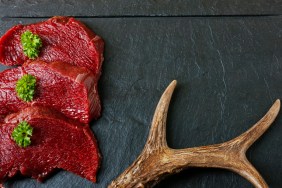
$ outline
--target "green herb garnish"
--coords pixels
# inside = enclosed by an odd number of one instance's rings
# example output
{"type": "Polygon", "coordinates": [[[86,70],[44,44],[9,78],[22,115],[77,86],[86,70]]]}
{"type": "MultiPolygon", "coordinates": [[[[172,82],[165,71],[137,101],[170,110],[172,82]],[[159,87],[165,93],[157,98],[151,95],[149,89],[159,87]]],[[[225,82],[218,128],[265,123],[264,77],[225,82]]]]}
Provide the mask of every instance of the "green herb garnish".
{"type": "Polygon", "coordinates": [[[35,94],[36,78],[34,76],[27,74],[25,74],[18,80],[16,84],[16,88],[17,96],[24,101],[28,102],[33,100],[34,92],[35,94]]]}
{"type": "Polygon", "coordinates": [[[25,121],[21,121],[14,129],[12,133],[12,139],[16,142],[18,146],[22,147],[26,147],[30,145],[31,143],[31,138],[33,132],[33,128],[25,121]]]}
{"type": "Polygon", "coordinates": [[[21,42],[23,49],[24,55],[31,59],[34,59],[38,57],[40,52],[40,48],[42,47],[42,43],[41,39],[38,35],[34,34],[30,31],[26,30],[21,36],[21,42]]]}

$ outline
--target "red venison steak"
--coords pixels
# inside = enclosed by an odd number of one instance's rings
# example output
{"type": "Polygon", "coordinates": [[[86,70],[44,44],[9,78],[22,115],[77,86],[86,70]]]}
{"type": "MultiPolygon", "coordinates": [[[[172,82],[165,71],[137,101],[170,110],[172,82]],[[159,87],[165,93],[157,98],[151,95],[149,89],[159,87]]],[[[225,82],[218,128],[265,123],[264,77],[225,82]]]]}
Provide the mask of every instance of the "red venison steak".
{"type": "Polygon", "coordinates": [[[37,60],[42,60],[46,62],[52,62],[57,61],[69,63],[74,65],[88,68],[93,72],[97,80],[98,80],[103,59],[104,42],[101,38],[76,19],[69,17],[62,17],[58,16],[49,19],[46,21],[28,25],[18,25],[13,27],[2,36],[0,40],[0,63],[7,65],[21,65],[29,59],[24,55],[22,46],[21,45],[21,34],[28,30],[37,35],[42,39],[42,48],[38,57],[37,60]]]}
{"type": "Polygon", "coordinates": [[[30,106],[43,106],[50,107],[61,112],[66,116],[70,118],[76,119],[83,123],[89,123],[92,118],[97,119],[100,115],[101,107],[97,89],[97,82],[93,73],[85,67],[79,67],[65,63],[57,62],[46,63],[42,61],[35,61],[33,62],[26,63],[22,66],[6,70],[0,73],[0,116],[2,116],[2,120],[8,114],[13,113],[30,106]],[[34,97],[32,101],[27,102],[19,98],[15,89],[17,81],[27,74],[36,77],[36,84],[34,97]]]}
{"type": "Polygon", "coordinates": [[[12,177],[19,172],[25,176],[29,176],[38,180],[41,181],[55,169],[63,169],[74,173],[93,182],[96,182],[96,174],[99,167],[100,157],[96,140],[89,126],[83,126],[81,123],[68,119],[60,113],[44,107],[29,107],[20,112],[13,114],[11,114],[5,118],[4,122],[0,127],[0,182],[4,182],[7,178],[12,177]],[[18,146],[11,136],[14,129],[21,121],[26,121],[34,129],[31,138],[31,144],[25,148],[18,146]]]}

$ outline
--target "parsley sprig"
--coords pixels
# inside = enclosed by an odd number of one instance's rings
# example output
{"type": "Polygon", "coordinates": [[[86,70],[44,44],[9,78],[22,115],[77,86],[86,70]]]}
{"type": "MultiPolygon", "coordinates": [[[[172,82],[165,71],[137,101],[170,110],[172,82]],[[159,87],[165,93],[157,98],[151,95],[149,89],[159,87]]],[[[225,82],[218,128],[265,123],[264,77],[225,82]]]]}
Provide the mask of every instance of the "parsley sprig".
{"type": "Polygon", "coordinates": [[[16,143],[18,146],[23,147],[25,148],[31,144],[31,138],[33,132],[33,128],[25,121],[21,121],[14,129],[12,133],[12,138],[16,143]]]}
{"type": "Polygon", "coordinates": [[[27,30],[21,36],[21,42],[23,49],[24,55],[31,59],[34,59],[38,57],[40,52],[40,48],[42,47],[42,43],[41,38],[37,35],[32,33],[31,31],[27,30]]]}
{"type": "Polygon", "coordinates": [[[17,96],[24,101],[28,102],[32,101],[34,96],[36,84],[36,78],[34,76],[27,74],[25,74],[18,80],[16,84],[16,88],[17,96]]]}

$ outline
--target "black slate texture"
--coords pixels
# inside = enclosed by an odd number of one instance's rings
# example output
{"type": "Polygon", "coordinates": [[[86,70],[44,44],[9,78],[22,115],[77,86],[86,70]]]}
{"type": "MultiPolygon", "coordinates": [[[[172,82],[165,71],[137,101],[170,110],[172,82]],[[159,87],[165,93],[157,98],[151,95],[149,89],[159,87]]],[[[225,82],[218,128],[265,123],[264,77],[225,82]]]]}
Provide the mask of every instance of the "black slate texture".
{"type": "Polygon", "coordinates": [[[77,0],[0,0],[0,17],[6,16],[17,17],[39,17],[59,15],[86,16],[138,16],[175,16],[208,15],[253,15],[282,14],[282,0],[85,0],[81,1],[77,0]]]}
{"type": "MultiPolygon", "coordinates": [[[[169,146],[175,148],[184,148],[219,143],[230,139],[240,134],[249,128],[261,118],[276,99],[282,97],[282,17],[277,15],[272,17],[228,17],[208,18],[186,17],[172,18],[97,18],[79,19],[104,38],[106,44],[103,71],[100,83],[100,92],[103,103],[103,113],[101,119],[90,124],[98,139],[103,157],[102,165],[98,177],[98,183],[94,184],[68,172],[60,171],[49,178],[46,182],[41,184],[29,178],[16,178],[5,183],[6,187],[24,187],[28,188],[39,187],[95,187],[104,188],[116,177],[133,162],[142,150],[146,140],[154,110],[162,93],[169,83],[174,79],[178,80],[178,85],[173,97],[168,116],[168,123],[167,134],[169,146]]],[[[282,172],[282,119],[280,114],[276,121],[260,140],[251,147],[247,155],[249,159],[261,173],[271,188],[279,188],[282,184],[281,176],[282,172]]],[[[246,180],[234,173],[225,170],[215,169],[189,169],[162,181],[157,187],[225,188],[252,187],[246,180]]],[[[18,23],[32,23],[45,19],[13,19],[5,18],[0,21],[1,35],[9,28],[18,23]]],[[[1,66],[1,71],[6,67],[1,66]]]]}

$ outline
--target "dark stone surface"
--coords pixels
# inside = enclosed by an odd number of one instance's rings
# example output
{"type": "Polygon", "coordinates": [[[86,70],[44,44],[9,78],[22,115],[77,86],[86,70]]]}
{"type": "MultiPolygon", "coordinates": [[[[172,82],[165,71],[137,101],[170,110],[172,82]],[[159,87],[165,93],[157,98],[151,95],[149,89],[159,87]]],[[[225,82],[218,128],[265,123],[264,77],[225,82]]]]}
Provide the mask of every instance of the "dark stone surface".
{"type": "MultiPolygon", "coordinates": [[[[168,123],[167,134],[169,147],[182,148],[218,143],[228,140],[240,134],[249,128],[263,116],[275,100],[282,97],[282,19],[279,15],[275,17],[242,17],[192,18],[110,18],[80,19],[105,39],[106,45],[102,77],[100,83],[100,91],[103,103],[103,112],[102,117],[91,125],[99,141],[103,159],[102,165],[98,176],[98,183],[94,184],[68,172],[60,171],[49,178],[45,183],[41,184],[29,178],[17,178],[6,183],[6,187],[96,187],[103,188],[134,161],[141,151],[146,140],[154,110],[162,93],[169,83],[174,79],[178,80],[178,85],[172,100],[168,116],[168,123]]],[[[277,120],[258,142],[251,147],[248,153],[248,158],[261,173],[271,188],[279,188],[282,184],[281,176],[282,172],[282,119],[280,114],[277,120]]],[[[253,187],[246,180],[232,172],[216,169],[189,169],[181,173],[170,177],[161,182],[157,187],[230,188],[245,187],[253,187]]],[[[9,28],[18,23],[29,23],[38,21],[43,19],[11,19],[5,18],[0,21],[1,35],[9,28]]]]}
{"type": "Polygon", "coordinates": [[[175,15],[177,16],[182,15],[244,15],[281,14],[282,12],[282,0],[235,0],[231,1],[221,0],[94,0],[85,0],[81,1],[77,0],[0,0],[0,17],[5,16],[32,17],[39,17],[59,15],[86,16],[132,16],[164,15],[168,16],[175,15]]]}

